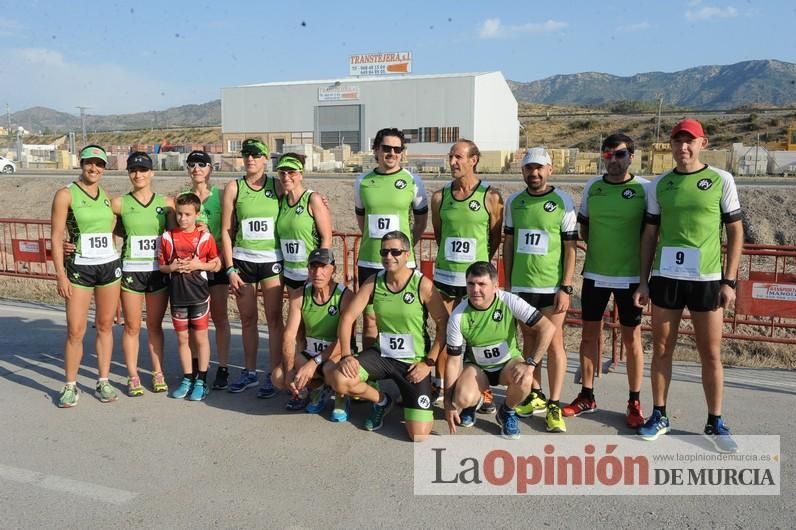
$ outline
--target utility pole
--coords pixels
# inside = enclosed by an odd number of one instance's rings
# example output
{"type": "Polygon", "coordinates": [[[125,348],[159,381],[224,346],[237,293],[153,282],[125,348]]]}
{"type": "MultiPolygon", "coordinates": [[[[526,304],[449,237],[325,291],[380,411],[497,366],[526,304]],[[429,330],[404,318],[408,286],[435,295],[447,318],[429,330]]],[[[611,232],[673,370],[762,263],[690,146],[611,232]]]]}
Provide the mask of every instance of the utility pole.
{"type": "Polygon", "coordinates": [[[656,97],[658,101],[658,107],[656,124],[655,135],[655,143],[659,143],[659,137],[660,127],[661,115],[662,109],[663,95],[657,92],[656,97]]]}
{"type": "Polygon", "coordinates": [[[82,131],[82,144],[84,147],[87,143],[86,125],[85,120],[85,111],[88,109],[93,108],[88,106],[75,106],[80,110],[80,114],[82,131]]]}
{"type": "Polygon", "coordinates": [[[7,124],[7,134],[9,138],[10,139],[12,135],[11,126],[11,122],[9,105],[10,104],[6,103],[7,124]]]}

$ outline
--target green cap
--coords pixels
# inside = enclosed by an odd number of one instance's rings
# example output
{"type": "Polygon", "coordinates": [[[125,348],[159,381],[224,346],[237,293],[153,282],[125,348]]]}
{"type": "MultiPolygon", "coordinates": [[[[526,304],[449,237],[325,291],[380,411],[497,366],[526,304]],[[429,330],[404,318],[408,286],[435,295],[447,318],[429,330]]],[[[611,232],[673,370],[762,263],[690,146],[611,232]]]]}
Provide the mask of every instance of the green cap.
{"type": "Polygon", "coordinates": [[[269,149],[264,143],[257,139],[245,139],[242,144],[241,153],[246,154],[253,153],[257,154],[261,154],[266,157],[270,155],[269,149]]]}
{"type": "Polygon", "coordinates": [[[278,162],[276,169],[291,169],[302,172],[304,168],[303,164],[300,159],[289,155],[284,155],[278,162]]]}
{"type": "Polygon", "coordinates": [[[107,155],[105,151],[102,147],[94,145],[90,145],[83,148],[80,152],[79,158],[81,161],[87,159],[96,158],[101,160],[107,164],[108,160],[107,155]]]}

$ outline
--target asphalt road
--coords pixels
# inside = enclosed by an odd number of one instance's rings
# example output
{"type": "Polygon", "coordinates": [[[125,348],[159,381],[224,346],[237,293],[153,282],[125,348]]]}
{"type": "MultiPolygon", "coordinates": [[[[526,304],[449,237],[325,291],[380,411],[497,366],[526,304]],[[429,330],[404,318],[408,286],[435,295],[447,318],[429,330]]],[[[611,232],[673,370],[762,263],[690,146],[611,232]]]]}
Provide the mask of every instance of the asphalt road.
{"type": "MultiPolygon", "coordinates": [[[[7,528],[147,528],[330,528],[536,528],[793,527],[794,425],[786,419],[793,407],[796,384],[792,371],[737,369],[727,370],[725,413],[736,434],[780,434],[783,482],[780,496],[754,497],[686,496],[679,497],[627,496],[582,497],[510,496],[495,497],[413,496],[413,445],[406,441],[399,408],[391,412],[383,429],[373,434],[361,429],[368,407],[354,404],[351,423],[332,424],[323,417],[284,411],[285,395],[259,401],[251,390],[239,395],[213,392],[205,403],[192,403],[146,392],[145,396],[102,405],[91,393],[96,376],[92,328],[86,336],[87,349],[78,380],[83,394],[78,407],[61,411],[54,404],[62,383],[62,346],[66,325],[61,307],[2,301],[0,313],[0,527],[7,528]]],[[[622,422],[627,380],[622,369],[597,381],[601,412],[568,421],[568,434],[629,434],[622,422]]],[[[706,412],[696,364],[677,363],[671,390],[670,413],[676,433],[700,434],[706,412]]],[[[127,380],[118,345],[122,327],[117,327],[111,381],[121,395],[127,380]]],[[[175,386],[179,379],[173,331],[166,326],[168,383],[175,386]]],[[[498,432],[494,417],[481,417],[472,433],[492,437],[498,432]]],[[[545,436],[542,418],[522,420],[523,436],[545,436]]],[[[575,354],[571,354],[564,397],[574,397],[575,354]]],[[[233,329],[232,364],[241,364],[239,329],[233,329]]],[[[448,431],[437,408],[434,430],[437,435],[448,431]]],[[[641,401],[649,407],[649,381],[645,379],[641,401]]],[[[141,355],[141,366],[149,366],[147,357],[141,355]]],[[[261,352],[268,341],[261,335],[261,352]]]]}

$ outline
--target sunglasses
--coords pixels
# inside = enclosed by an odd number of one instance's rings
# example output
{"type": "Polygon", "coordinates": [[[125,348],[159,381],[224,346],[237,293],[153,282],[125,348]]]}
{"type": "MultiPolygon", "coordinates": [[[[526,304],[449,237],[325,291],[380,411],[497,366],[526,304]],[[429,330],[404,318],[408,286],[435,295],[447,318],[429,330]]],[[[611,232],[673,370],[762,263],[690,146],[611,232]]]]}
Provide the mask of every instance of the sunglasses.
{"type": "Polygon", "coordinates": [[[408,252],[407,250],[394,248],[390,248],[388,249],[384,248],[379,250],[380,257],[386,257],[389,255],[396,257],[400,256],[404,253],[408,252]]]}
{"type": "Polygon", "coordinates": [[[204,162],[190,162],[186,164],[188,165],[187,166],[192,169],[196,167],[205,168],[209,165],[208,163],[204,162]]]}
{"type": "Polygon", "coordinates": [[[381,146],[381,150],[384,154],[388,154],[391,152],[395,152],[393,153],[400,154],[404,150],[404,146],[394,146],[383,144],[381,146]]]}
{"type": "Polygon", "coordinates": [[[623,159],[630,155],[629,150],[625,149],[622,149],[614,151],[606,151],[601,154],[605,160],[610,160],[612,157],[618,160],[623,159]]]}
{"type": "Polygon", "coordinates": [[[241,152],[241,156],[245,159],[249,157],[251,157],[255,159],[258,159],[264,156],[262,153],[258,152],[241,152]]]}

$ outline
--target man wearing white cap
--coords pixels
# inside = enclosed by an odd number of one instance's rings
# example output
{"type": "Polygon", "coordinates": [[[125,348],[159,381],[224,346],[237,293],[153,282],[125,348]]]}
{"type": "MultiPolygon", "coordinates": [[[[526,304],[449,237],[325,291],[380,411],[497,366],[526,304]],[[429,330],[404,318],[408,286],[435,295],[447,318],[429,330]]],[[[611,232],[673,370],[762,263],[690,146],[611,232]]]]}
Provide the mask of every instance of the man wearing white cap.
{"type": "MultiPolygon", "coordinates": [[[[507,290],[518,295],[531,305],[541,310],[556,326],[556,334],[548,350],[547,364],[551,398],[545,404],[539,380],[535,381],[532,393],[516,408],[518,415],[525,416],[546,411],[546,427],[549,432],[565,432],[566,428],[559,403],[567,362],[563,341],[563,325],[573,289],[572,284],[576,255],[577,223],[573,200],[568,194],[548,184],[552,171],[551,158],[543,147],[529,148],[522,161],[522,176],[528,188],[509,196],[504,209],[504,231],[503,256],[507,290]]],[[[524,344],[531,344],[530,330],[523,325],[524,344]]],[[[534,370],[535,379],[540,371],[534,370]]]]}

